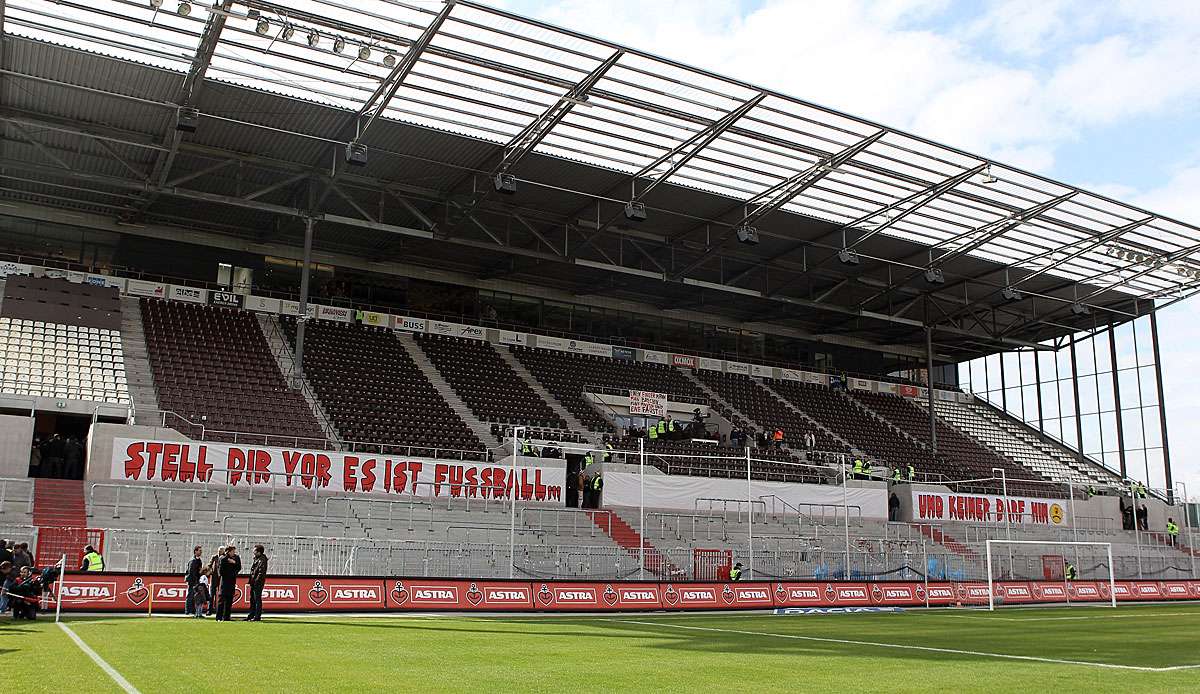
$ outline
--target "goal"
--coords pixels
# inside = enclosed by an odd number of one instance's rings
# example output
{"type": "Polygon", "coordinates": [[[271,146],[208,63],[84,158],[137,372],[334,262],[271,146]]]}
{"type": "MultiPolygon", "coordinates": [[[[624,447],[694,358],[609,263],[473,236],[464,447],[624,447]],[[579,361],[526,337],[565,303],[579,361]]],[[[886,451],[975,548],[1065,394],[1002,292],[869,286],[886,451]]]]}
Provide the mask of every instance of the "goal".
{"type": "Polygon", "coordinates": [[[988,608],[993,611],[998,601],[1002,603],[1007,593],[1003,590],[1006,582],[1028,582],[1030,591],[1041,591],[1046,584],[1060,584],[1063,601],[1068,605],[1082,603],[1097,604],[1097,598],[1106,597],[1111,607],[1116,607],[1116,587],[1111,543],[1098,542],[987,539],[986,544],[986,565],[988,589],[988,608]],[[1075,567],[1075,579],[1068,578],[1068,566],[1075,567]],[[1097,592],[1089,594],[1094,586],[1097,592]],[[1081,597],[1087,591],[1088,597],[1081,597]]]}

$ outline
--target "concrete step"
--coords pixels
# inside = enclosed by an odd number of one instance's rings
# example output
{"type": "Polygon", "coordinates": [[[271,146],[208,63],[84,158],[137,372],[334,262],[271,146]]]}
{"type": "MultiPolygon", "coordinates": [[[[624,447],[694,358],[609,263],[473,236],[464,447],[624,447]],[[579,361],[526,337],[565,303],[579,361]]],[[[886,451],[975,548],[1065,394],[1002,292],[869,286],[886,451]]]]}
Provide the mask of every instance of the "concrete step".
{"type": "Polygon", "coordinates": [[[125,361],[125,369],[129,392],[135,412],[152,412],[160,409],[159,401],[146,341],[139,300],[132,297],[124,297],[120,299],[122,312],[121,327],[122,350],[125,361]]]}
{"type": "Polygon", "coordinates": [[[421,371],[451,408],[488,448],[495,447],[496,441],[490,430],[490,425],[479,419],[441,375],[412,335],[406,332],[396,332],[395,337],[407,351],[421,371]]]}
{"type": "Polygon", "coordinates": [[[568,410],[521,364],[507,347],[500,345],[491,345],[512,369],[520,377],[567,423],[569,429],[577,433],[587,436],[589,441],[595,446],[599,443],[594,434],[568,410]]]}
{"type": "Polygon", "coordinates": [[[334,442],[335,449],[341,450],[342,437],[303,373],[296,369],[295,358],[292,347],[284,335],[277,316],[256,312],[257,321],[275,361],[286,381],[299,389],[326,438],[334,442]]]}

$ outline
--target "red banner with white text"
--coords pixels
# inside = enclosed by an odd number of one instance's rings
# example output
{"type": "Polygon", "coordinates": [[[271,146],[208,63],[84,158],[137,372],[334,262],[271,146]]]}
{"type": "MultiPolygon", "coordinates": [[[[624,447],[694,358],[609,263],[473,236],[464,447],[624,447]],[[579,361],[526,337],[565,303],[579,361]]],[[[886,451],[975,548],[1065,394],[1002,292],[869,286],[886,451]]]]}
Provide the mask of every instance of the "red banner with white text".
{"type": "MultiPolygon", "coordinates": [[[[796,582],[698,583],[515,581],[486,579],[458,580],[412,578],[307,577],[269,577],[263,594],[264,610],[282,612],[322,611],[336,612],[427,610],[446,611],[579,611],[700,610],[788,608],[953,606],[987,604],[988,584],[975,582],[796,582]]],[[[64,610],[183,612],[188,588],[178,575],[144,574],[69,574],[61,586],[64,610]]],[[[993,584],[997,604],[1100,602],[1110,600],[1110,585],[1107,581],[1033,582],[1016,581],[993,584]]],[[[1115,583],[1117,601],[1200,600],[1200,581],[1119,581],[1115,583]]],[[[249,607],[249,590],[244,578],[237,582],[233,608],[243,611],[249,607]]],[[[52,608],[54,595],[47,595],[45,602],[52,608]]]]}

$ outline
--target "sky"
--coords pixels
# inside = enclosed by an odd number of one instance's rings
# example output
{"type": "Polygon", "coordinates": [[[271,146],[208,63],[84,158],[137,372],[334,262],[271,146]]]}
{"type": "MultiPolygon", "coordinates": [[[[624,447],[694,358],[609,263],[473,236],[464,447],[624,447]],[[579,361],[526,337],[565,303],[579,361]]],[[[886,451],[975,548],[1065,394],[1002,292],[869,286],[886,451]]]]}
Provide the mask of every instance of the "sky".
{"type": "MultiPolygon", "coordinates": [[[[760,85],[1043,174],[1196,225],[1200,221],[1200,0],[1000,0],[988,3],[933,0],[506,0],[493,3],[522,14],[760,85]]],[[[1195,499],[1200,491],[1200,428],[1192,425],[1200,415],[1200,326],[1197,299],[1172,306],[1159,317],[1173,469],[1195,499]]]]}

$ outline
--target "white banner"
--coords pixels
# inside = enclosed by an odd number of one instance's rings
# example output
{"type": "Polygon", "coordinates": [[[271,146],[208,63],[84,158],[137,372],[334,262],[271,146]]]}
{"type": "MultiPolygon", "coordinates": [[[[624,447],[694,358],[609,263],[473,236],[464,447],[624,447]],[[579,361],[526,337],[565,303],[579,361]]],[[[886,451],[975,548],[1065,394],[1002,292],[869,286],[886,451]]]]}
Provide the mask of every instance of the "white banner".
{"type": "Polygon", "coordinates": [[[390,314],[371,311],[359,311],[358,315],[360,322],[364,325],[386,328],[392,328],[392,317],[390,314]]]}
{"type": "MultiPolygon", "coordinates": [[[[299,302],[288,300],[280,300],[279,307],[280,305],[279,312],[284,315],[299,316],[299,302]]],[[[308,308],[311,313],[312,308],[311,304],[308,308]]]]}
{"type": "Polygon", "coordinates": [[[250,295],[245,297],[245,308],[256,312],[273,313],[279,313],[281,309],[280,300],[273,298],[250,295]]]}
{"type": "Polygon", "coordinates": [[[550,349],[560,351],[566,351],[567,341],[563,338],[539,336],[536,336],[536,346],[540,348],[550,349]]]}
{"type": "Polygon", "coordinates": [[[468,338],[479,340],[486,340],[486,329],[476,326],[439,321],[429,321],[429,332],[433,334],[468,338]]]}
{"type": "Polygon", "coordinates": [[[355,314],[355,310],[348,308],[313,304],[309,306],[310,314],[316,318],[340,322],[353,322],[355,314]]]}
{"type": "Polygon", "coordinates": [[[558,501],[563,499],[565,468],[520,467],[515,471],[509,466],[394,456],[258,447],[218,443],[159,441],[119,438],[114,440],[111,469],[112,479],[122,482],[169,482],[202,486],[207,481],[243,486],[312,489],[315,483],[318,488],[343,493],[382,493],[441,498],[452,497],[511,498],[515,490],[519,500],[558,501]]]}
{"type": "Polygon", "coordinates": [[[44,267],[45,268],[41,268],[42,272],[42,277],[52,279],[70,279],[70,271],[64,269],[44,267]]]}
{"type": "Polygon", "coordinates": [[[957,393],[950,391],[938,390],[934,392],[937,400],[953,402],[957,399],[957,393]]]}
{"type": "Polygon", "coordinates": [[[456,334],[456,324],[442,321],[430,321],[428,324],[428,331],[432,334],[451,336],[456,334]]]}
{"type": "MultiPolygon", "coordinates": [[[[652,498],[654,508],[694,513],[697,499],[745,499],[748,494],[753,498],[773,495],[805,513],[841,514],[843,503],[843,489],[839,486],[790,483],[754,480],[748,485],[746,479],[731,479],[678,475],[645,475],[645,497],[649,506],[652,498]]],[[[606,506],[638,506],[640,495],[638,473],[604,472],[604,502],[606,506]]],[[[850,488],[845,491],[851,519],[856,519],[861,511],[862,518],[883,520],[887,514],[887,491],[879,488],[850,488]]],[[[707,502],[701,502],[700,508],[704,509],[707,502]]]]}
{"type": "Polygon", "coordinates": [[[394,316],[394,329],[401,330],[410,332],[423,333],[427,331],[427,321],[424,319],[398,316],[394,316]]]}
{"type": "Polygon", "coordinates": [[[650,350],[643,350],[643,361],[651,363],[666,364],[670,364],[670,358],[667,353],[650,350]]]}
{"type": "Polygon", "coordinates": [[[707,358],[701,357],[699,361],[699,366],[701,369],[713,371],[724,371],[724,361],[719,359],[707,358]]]}
{"type": "Polygon", "coordinates": [[[694,369],[697,367],[698,361],[696,357],[688,355],[678,354],[672,354],[672,365],[677,366],[694,369]]]}
{"type": "Polygon", "coordinates": [[[173,300],[197,303],[208,303],[208,290],[179,285],[170,285],[169,288],[168,298],[173,300]]]}
{"type": "Polygon", "coordinates": [[[0,276],[21,275],[31,275],[34,267],[28,264],[5,261],[0,262],[0,276]]]}
{"type": "Polygon", "coordinates": [[[509,345],[528,346],[529,342],[527,334],[523,333],[501,330],[499,336],[499,343],[509,345]]]}
{"type": "Polygon", "coordinates": [[[758,377],[773,377],[773,368],[759,365],[751,365],[751,375],[758,377]]]}
{"type": "Polygon", "coordinates": [[[897,384],[884,382],[877,382],[878,392],[890,394],[896,395],[897,391],[897,384]]]}
{"type": "Polygon", "coordinates": [[[127,283],[127,293],[134,296],[144,297],[163,298],[166,296],[166,284],[130,279],[127,283]]]}
{"type": "Polygon", "coordinates": [[[726,361],[726,371],[730,373],[734,373],[746,375],[749,375],[750,371],[750,365],[743,363],[726,361]]]}
{"type": "Polygon", "coordinates": [[[798,381],[802,381],[802,372],[794,369],[784,368],[780,368],[780,377],[785,380],[798,381]]]}
{"type": "MultiPolygon", "coordinates": [[[[979,495],[925,492],[914,490],[912,494],[913,521],[947,521],[981,523],[999,525],[1006,524],[1005,499],[1002,495],[979,495]]],[[[1064,501],[1009,496],[1007,502],[1007,522],[1058,527],[1066,527],[1069,523],[1067,515],[1067,506],[1064,501]]]]}
{"type": "Polygon", "coordinates": [[[629,397],[629,409],[631,415],[652,416],[661,418],[666,416],[667,408],[667,394],[647,391],[631,390],[629,397]]]}
{"type": "Polygon", "coordinates": [[[67,280],[76,283],[102,287],[115,287],[124,293],[126,286],[126,279],[104,275],[70,271],[67,275],[67,280]]]}
{"type": "Polygon", "coordinates": [[[803,372],[803,382],[811,384],[824,385],[829,385],[828,375],[824,374],[812,372],[803,372]]]}
{"type": "Polygon", "coordinates": [[[873,391],[874,382],[866,379],[854,378],[850,378],[850,383],[848,384],[851,389],[869,391],[873,391]]]}

